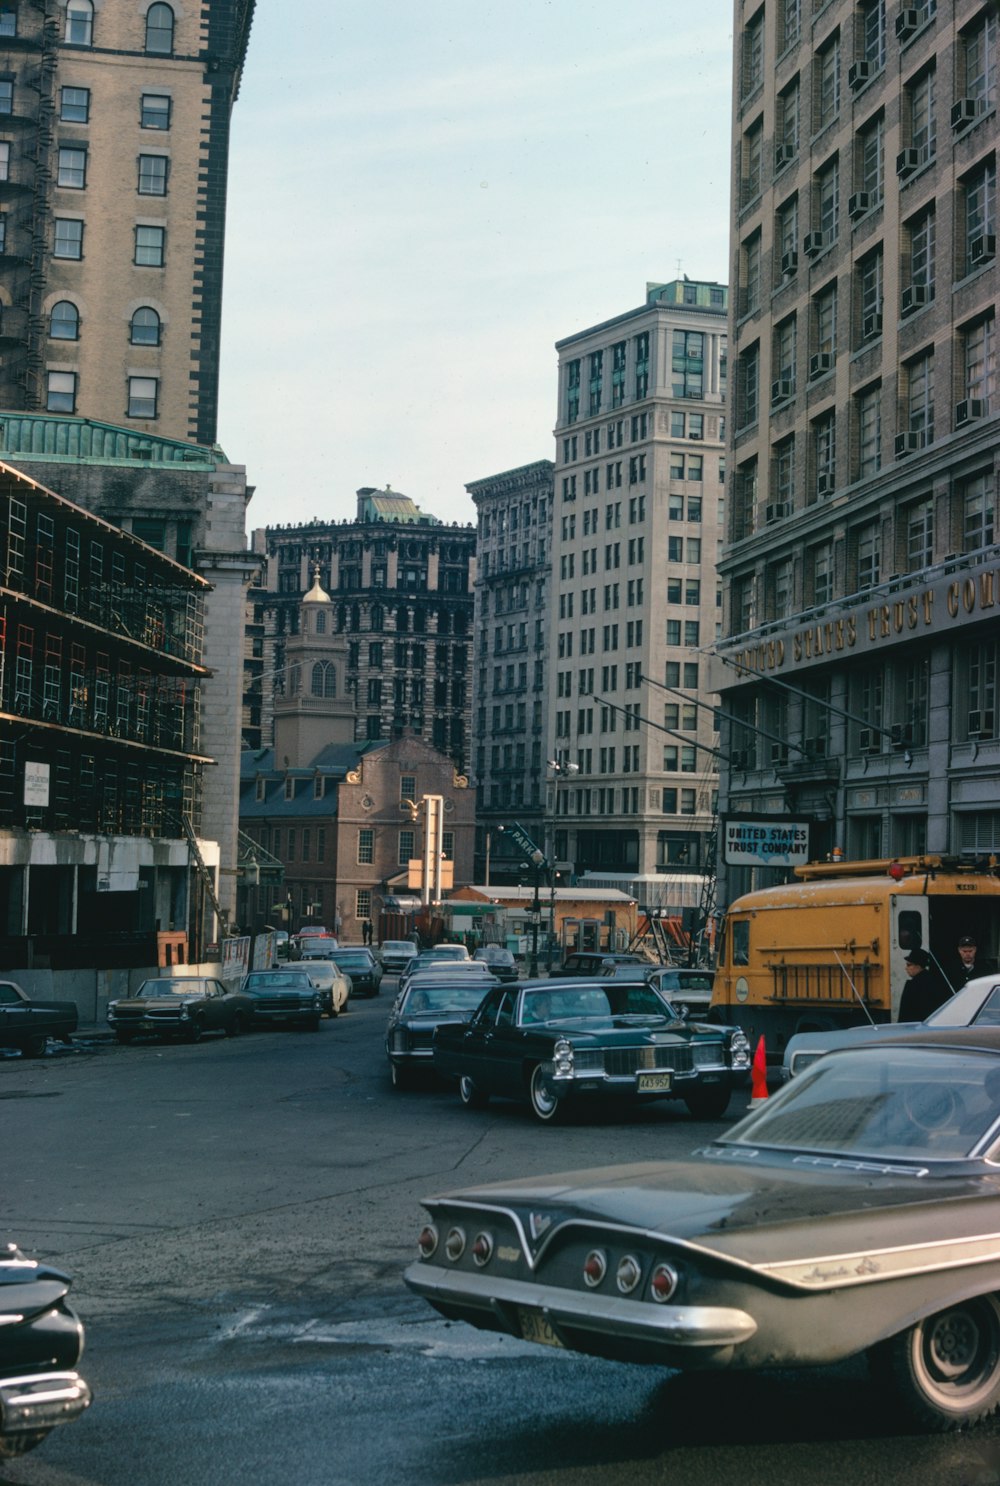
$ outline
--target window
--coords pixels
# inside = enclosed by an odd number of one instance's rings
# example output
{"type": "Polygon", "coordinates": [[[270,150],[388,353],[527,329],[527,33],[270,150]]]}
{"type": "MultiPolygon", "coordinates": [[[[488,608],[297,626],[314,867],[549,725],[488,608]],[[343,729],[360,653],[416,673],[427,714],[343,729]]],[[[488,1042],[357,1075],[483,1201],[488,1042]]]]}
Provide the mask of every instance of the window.
{"type": "Polygon", "coordinates": [[[57,168],[57,184],[61,187],[76,189],[84,189],[86,182],[86,174],[87,152],[85,147],[73,146],[61,146],[58,151],[57,168]]]}
{"type": "Polygon", "coordinates": [[[47,389],[46,410],[52,412],[75,412],[77,377],[75,373],[50,371],[47,375],[47,389]]]}
{"type": "Polygon", "coordinates": [[[69,43],[88,46],[92,44],[94,7],[91,0],[69,0],[66,13],[65,41],[69,43]]]}
{"type": "Polygon", "coordinates": [[[839,33],[835,33],[817,53],[814,72],[815,124],[816,131],[824,128],[839,114],[840,102],[840,42],[839,33]]]}
{"type": "Polygon", "coordinates": [[[166,196],[167,184],[168,160],[165,156],[140,154],[138,161],[138,182],[137,189],[139,194],[166,196]]]}
{"type": "Polygon", "coordinates": [[[768,618],[779,620],[788,618],[792,614],[793,600],[793,560],[789,557],[781,560],[771,566],[768,572],[769,610],[768,618]]]}
{"type": "Polygon", "coordinates": [[[921,444],[929,444],[934,439],[934,354],[932,348],[904,365],[906,395],[905,426],[909,431],[922,434],[921,444]]]}
{"type": "Polygon", "coordinates": [[[988,239],[992,237],[995,250],[996,220],[996,159],[992,157],[964,179],[962,183],[965,273],[973,272],[984,263],[992,261],[994,254],[988,239]]]}
{"type": "Polygon", "coordinates": [[[413,858],[415,847],[415,832],[411,830],[401,830],[398,837],[398,865],[405,865],[413,858]]]}
{"type": "Polygon", "coordinates": [[[821,235],[823,247],[828,246],[836,240],[838,235],[839,199],[839,161],[835,158],[822,168],[815,176],[814,191],[815,224],[821,235]]]}
{"type": "Polygon", "coordinates": [[[742,154],[741,206],[746,206],[760,195],[762,180],[763,149],[763,118],[756,121],[743,135],[742,154]]]}
{"type": "Polygon", "coordinates": [[[744,29],[742,55],[742,97],[747,98],[763,84],[764,52],[764,11],[763,6],[751,19],[744,29]]]}
{"type": "Polygon", "coordinates": [[[6,214],[0,214],[0,256],[6,252],[6,214]]]}
{"type": "Polygon", "coordinates": [[[60,109],[59,116],[61,121],[85,123],[89,122],[90,90],[86,88],[70,87],[61,87],[60,92],[60,109]]]}
{"type": "Polygon", "coordinates": [[[777,113],[775,139],[775,169],[779,168],[795,158],[799,149],[800,109],[800,98],[799,79],[797,77],[780,92],[777,99],[777,113]]]}
{"type": "Polygon", "coordinates": [[[145,49],[147,53],[167,55],[172,54],[174,41],[174,13],[170,5],[162,3],[153,3],[146,14],[146,30],[145,49]]]}
{"type": "Polygon", "coordinates": [[[802,0],[783,0],[781,8],[781,27],[779,33],[782,51],[792,45],[798,40],[801,33],[801,18],[802,0]]]}
{"type": "Polygon", "coordinates": [[[0,37],[11,37],[17,35],[17,18],[16,5],[12,3],[2,3],[0,7],[0,37]]]}
{"type": "Polygon", "coordinates": [[[995,483],[992,473],[983,473],[967,480],[962,489],[963,549],[967,553],[992,545],[995,539],[995,483]]]}
{"type": "Polygon", "coordinates": [[[837,286],[835,281],[813,298],[813,330],[815,355],[810,364],[810,374],[815,376],[832,369],[837,347],[837,286]]]}
{"type": "Polygon", "coordinates": [[[855,400],[857,423],[857,446],[858,454],[857,477],[862,478],[876,473],[881,468],[881,403],[882,391],[880,383],[860,391],[855,400]]]}
{"type": "Polygon", "coordinates": [[[929,498],[914,504],[907,509],[905,517],[905,531],[907,547],[906,556],[906,568],[908,572],[921,571],[932,563],[933,555],[933,502],[929,498]]]}
{"type": "Polygon", "coordinates": [[[134,263],[140,266],[163,266],[165,259],[165,227],[137,226],[135,230],[134,263]]]}
{"type": "Polygon", "coordinates": [[[576,422],[579,416],[581,364],[579,358],[567,363],[566,404],[566,422],[571,423],[576,422]]]}
{"type": "Polygon", "coordinates": [[[675,330],[673,334],[672,353],[672,395],[680,398],[700,398],[704,396],[704,334],[697,332],[675,330]]]}
{"type": "Polygon", "coordinates": [[[964,80],[961,86],[965,96],[973,103],[976,115],[981,115],[994,109],[996,105],[997,14],[994,6],[988,5],[978,20],[960,37],[960,62],[964,80]]]}
{"type": "Polygon", "coordinates": [[[361,865],[372,864],[374,860],[374,829],[364,828],[358,830],[357,863],[361,865]]]}
{"type": "Polygon", "coordinates": [[[879,522],[873,521],[859,528],[856,534],[856,571],[858,588],[863,588],[879,584],[881,577],[881,527],[879,522]]]}
{"type": "Polygon", "coordinates": [[[0,115],[9,115],[13,113],[13,102],[14,84],[12,79],[0,78],[0,115]]]}
{"type": "Polygon", "coordinates": [[[961,337],[963,388],[965,398],[978,400],[984,413],[994,408],[996,364],[995,335],[995,319],[992,313],[962,331],[961,337]]]}
{"type": "Polygon", "coordinates": [[[760,352],[759,343],[756,343],[741,354],[739,363],[740,375],[740,427],[747,426],[757,421],[759,414],[759,394],[760,352]]]}
{"type": "Polygon", "coordinates": [[[835,487],[836,457],[836,432],[834,411],[830,410],[816,419],[812,426],[814,469],[813,500],[825,498],[832,494],[835,487]]]}
{"type": "Polygon", "coordinates": [[[371,918],[371,911],[372,895],[370,889],[356,889],[356,900],[355,915],[357,919],[363,922],[371,918]]]}
{"type": "Polygon", "coordinates": [[[884,121],[881,113],[856,135],[855,176],[856,189],[866,194],[867,200],[852,206],[852,214],[859,215],[882,202],[884,187],[884,121]]]}
{"type": "Polygon", "coordinates": [[[155,418],[157,414],[158,379],[154,377],[130,376],[128,380],[128,404],[127,413],[129,417],[155,418]]]}
{"type": "Polygon", "coordinates": [[[161,341],[161,322],[160,317],[156,310],[148,306],[141,306],[133,313],[130,323],[130,344],[159,345],[161,341]]]}
{"type": "Polygon", "coordinates": [[[55,303],[50,311],[49,324],[49,336],[54,339],[77,340],[79,335],[79,313],[76,305],[66,300],[55,303]]]}
{"type": "Polygon", "coordinates": [[[773,509],[768,513],[769,519],[776,520],[790,514],[793,508],[794,498],[795,458],[795,438],[794,434],[774,446],[771,468],[772,500],[773,509]]]}
{"type": "Polygon", "coordinates": [[[155,93],[143,93],[141,97],[140,122],[142,128],[161,130],[169,130],[171,121],[171,99],[168,95],[155,93]]]}
{"type": "Polygon", "coordinates": [[[593,416],[598,415],[601,409],[603,387],[603,350],[589,354],[589,414],[593,416]]]}
{"type": "Polygon", "coordinates": [[[882,331],[883,309],[883,249],[881,244],[859,261],[856,272],[860,337],[860,343],[880,337],[882,331]]]}
{"type": "Polygon", "coordinates": [[[886,23],[885,0],[865,0],[860,9],[860,54],[862,59],[869,64],[872,71],[878,70],[886,64],[886,23]]]}
{"type": "Polygon", "coordinates": [[[772,356],[775,380],[772,386],[772,403],[781,402],[794,395],[796,388],[797,338],[797,317],[793,314],[778,324],[775,329],[772,356]]]}
{"type": "Polygon", "coordinates": [[[909,301],[904,288],[903,310],[916,308],[934,298],[935,274],[935,215],[933,205],[908,223],[906,231],[910,253],[909,287],[910,291],[909,301]]]}
{"type": "Polygon", "coordinates": [[[78,260],[83,258],[82,248],[84,223],[78,219],[55,218],[54,234],[53,257],[78,260]]]}
{"type": "Polygon", "coordinates": [[[814,605],[820,605],[829,602],[833,596],[833,552],[832,543],[824,542],[813,548],[810,554],[810,565],[812,592],[811,599],[814,605]]]}
{"type": "Polygon", "coordinates": [[[935,72],[931,68],[908,85],[904,91],[905,108],[909,121],[909,138],[911,148],[917,152],[920,166],[934,158],[936,146],[935,93],[935,72]]]}
{"type": "MultiPolygon", "coordinates": [[[[633,343],[635,367],[635,374],[634,395],[638,401],[648,396],[650,340],[649,332],[642,332],[635,337],[633,343]]],[[[621,440],[619,436],[619,445],[621,440]]]]}

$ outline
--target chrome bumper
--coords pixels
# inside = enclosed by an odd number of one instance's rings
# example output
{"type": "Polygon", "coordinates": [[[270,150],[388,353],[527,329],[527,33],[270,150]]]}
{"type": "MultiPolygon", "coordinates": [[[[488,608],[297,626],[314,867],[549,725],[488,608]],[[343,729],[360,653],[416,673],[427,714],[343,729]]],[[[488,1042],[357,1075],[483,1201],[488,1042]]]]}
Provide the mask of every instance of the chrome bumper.
{"type": "Polygon", "coordinates": [[[485,1313],[503,1330],[514,1331],[506,1312],[518,1308],[541,1313],[557,1333],[563,1324],[578,1331],[684,1347],[715,1349],[735,1346],[750,1339],[757,1331],[757,1322],[745,1312],[730,1307],[674,1306],[581,1294],[529,1282],[503,1278],[491,1279],[465,1271],[444,1271],[437,1266],[418,1261],[409,1266],[403,1276],[408,1287],[432,1303],[485,1313]]]}
{"type": "Polygon", "coordinates": [[[91,1391],[86,1382],[75,1372],[32,1374],[0,1380],[0,1434],[4,1436],[49,1429],[75,1420],[91,1403],[91,1391]]]}

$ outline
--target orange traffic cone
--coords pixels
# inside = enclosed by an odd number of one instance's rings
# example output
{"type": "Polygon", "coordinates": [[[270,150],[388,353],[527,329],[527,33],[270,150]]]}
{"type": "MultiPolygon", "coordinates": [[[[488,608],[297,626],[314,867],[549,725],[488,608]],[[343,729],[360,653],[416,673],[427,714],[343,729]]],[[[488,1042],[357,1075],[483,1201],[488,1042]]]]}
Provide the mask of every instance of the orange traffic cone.
{"type": "Polygon", "coordinates": [[[750,1109],[768,1098],[766,1057],[765,1040],[762,1034],[759,1038],[752,1062],[752,1094],[750,1104],[750,1109]]]}

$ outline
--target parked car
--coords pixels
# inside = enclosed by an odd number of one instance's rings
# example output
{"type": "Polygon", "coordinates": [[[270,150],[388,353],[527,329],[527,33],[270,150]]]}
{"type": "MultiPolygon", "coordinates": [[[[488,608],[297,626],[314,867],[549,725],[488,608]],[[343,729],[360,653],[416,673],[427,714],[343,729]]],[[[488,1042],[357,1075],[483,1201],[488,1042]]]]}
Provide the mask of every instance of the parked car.
{"type": "Polygon", "coordinates": [[[553,986],[547,981],[533,981],[491,989],[467,1026],[441,1026],[434,1039],[434,1070],[458,1080],[461,1099],[468,1107],[482,1107],[495,1095],[528,1102],[538,1120],[547,1123],[557,1122],[569,1109],[611,1100],[640,1103],[655,1099],[682,1099],[695,1119],[720,1118],[728,1107],[733,1087],[746,1083],[750,1064],[749,1044],[740,1029],[685,1023],[672,1016],[656,992],[644,983],[585,980],[553,986]]]}
{"type": "Polygon", "coordinates": [[[415,958],[418,952],[416,946],[409,940],[385,940],[379,948],[377,957],[381,964],[384,973],[399,973],[404,969],[411,959],[415,958]]]}
{"type": "Polygon", "coordinates": [[[35,1000],[13,981],[1,981],[0,986],[0,1046],[19,1049],[23,1057],[39,1057],[44,1055],[49,1037],[68,1044],[78,1025],[77,1007],[74,1002],[35,1000]]]}
{"type": "Polygon", "coordinates": [[[416,1075],[430,1073],[433,1065],[433,1041],[435,1030],[446,1023],[466,1023],[480,1004],[488,989],[497,983],[492,977],[475,974],[466,975],[450,968],[443,973],[431,971],[423,972],[413,977],[394,1003],[387,1027],[385,1043],[392,1084],[396,1090],[411,1087],[416,1075]]]}
{"type": "Polygon", "coordinates": [[[784,1052],[782,1074],[785,1080],[803,1071],[828,1052],[841,1048],[863,1044],[874,1038],[886,1042],[903,1037],[921,1028],[934,1030],[948,1028],[1000,1026],[1000,978],[995,974],[971,980],[933,1012],[924,1022],[888,1023],[867,1022],[856,1027],[827,1031],[813,1031],[798,1033],[789,1039],[784,1052]]]}
{"type": "Polygon", "coordinates": [[[298,940],[294,958],[299,961],[306,960],[317,960],[326,959],[332,951],[338,948],[338,941],[334,935],[326,934],[322,935],[301,935],[298,940]]]}
{"type": "Polygon", "coordinates": [[[276,959],[289,959],[290,941],[288,932],[284,930],[274,930],[274,948],[276,959]]]}
{"type": "Polygon", "coordinates": [[[371,949],[366,946],[345,946],[331,951],[328,958],[335,962],[350,979],[352,996],[364,995],[375,996],[379,994],[382,975],[382,968],[371,949]]]}
{"type": "Polygon", "coordinates": [[[501,981],[517,981],[519,973],[517,964],[510,950],[500,946],[489,945],[478,949],[472,957],[474,961],[485,963],[491,974],[501,981]]]}
{"type": "Polygon", "coordinates": [[[987,1416],[1000,1405],[1000,1187],[1000,1028],[967,1031],[920,1031],[900,1040],[832,1052],[687,1160],[627,1165],[483,1185],[425,1201],[430,1216],[418,1238],[419,1259],[406,1270],[406,1283],[449,1319],[607,1358],[672,1367],[748,1369],[828,1364],[867,1352],[877,1396],[919,1429],[950,1430],[987,1416]]]}
{"type": "Polygon", "coordinates": [[[351,992],[351,983],[349,978],[333,960],[310,960],[279,967],[287,974],[300,974],[304,970],[320,996],[322,1014],[331,1017],[336,1017],[346,1010],[351,992]]]}
{"type": "Polygon", "coordinates": [[[404,978],[418,970],[440,965],[467,965],[473,962],[465,946],[448,944],[422,951],[408,962],[401,973],[400,983],[402,986],[404,978]]]}
{"type": "Polygon", "coordinates": [[[91,1403],[90,1387],[76,1369],[83,1350],[83,1327],[67,1298],[71,1280],[61,1271],[27,1257],[12,1243],[0,1246],[0,1461],[19,1456],[36,1447],[53,1428],[76,1420],[91,1403]]]}
{"type": "Polygon", "coordinates": [[[253,1005],[238,987],[210,977],[177,974],[148,978],[126,997],[109,1002],[107,1020],[119,1043],[128,1044],[141,1035],[181,1038],[192,1043],[198,1042],[204,1033],[217,1031],[231,1037],[247,1030],[253,1018],[253,1005]]]}
{"type": "Polygon", "coordinates": [[[638,955],[629,953],[615,953],[596,951],[574,951],[568,955],[562,965],[551,969],[548,974],[553,977],[576,977],[603,974],[606,969],[617,964],[648,966],[648,962],[638,955]]]}
{"type": "Polygon", "coordinates": [[[679,1014],[703,1018],[708,1012],[711,1002],[714,974],[711,970],[685,967],[637,965],[630,960],[607,965],[600,971],[601,977],[633,979],[638,971],[647,982],[667,997],[679,1014]]]}
{"type": "Polygon", "coordinates": [[[252,1023],[255,1027],[277,1026],[298,1026],[314,1032],[319,1032],[322,1009],[322,1000],[318,989],[311,980],[309,970],[301,966],[290,966],[250,972],[244,979],[243,990],[251,1003],[252,1023]]]}
{"type": "Polygon", "coordinates": [[[453,958],[429,958],[425,961],[421,954],[401,974],[399,980],[399,990],[404,989],[413,976],[433,971],[448,974],[466,973],[486,977],[491,977],[490,967],[484,962],[471,959],[461,960],[453,958]]]}

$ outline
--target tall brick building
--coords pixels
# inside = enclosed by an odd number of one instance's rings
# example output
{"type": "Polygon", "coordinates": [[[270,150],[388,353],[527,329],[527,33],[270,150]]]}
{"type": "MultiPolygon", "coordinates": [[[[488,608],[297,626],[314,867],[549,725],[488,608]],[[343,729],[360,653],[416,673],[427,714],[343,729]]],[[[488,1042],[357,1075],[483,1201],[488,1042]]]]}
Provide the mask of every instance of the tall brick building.
{"type": "MultiPolygon", "coordinates": [[[[970,857],[1000,850],[1000,716],[996,692],[998,663],[996,303],[997,8],[978,0],[896,7],[879,0],[833,0],[819,8],[800,0],[737,0],[734,101],[733,346],[735,367],[724,633],[719,649],[723,706],[737,718],[723,740],[731,761],[723,779],[723,808],[794,814],[811,823],[813,857],[839,851],[856,860],[931,851],[970,857]]],[[[730,875],[729,897],[749,883],[743,869],[730,875]]]]}

